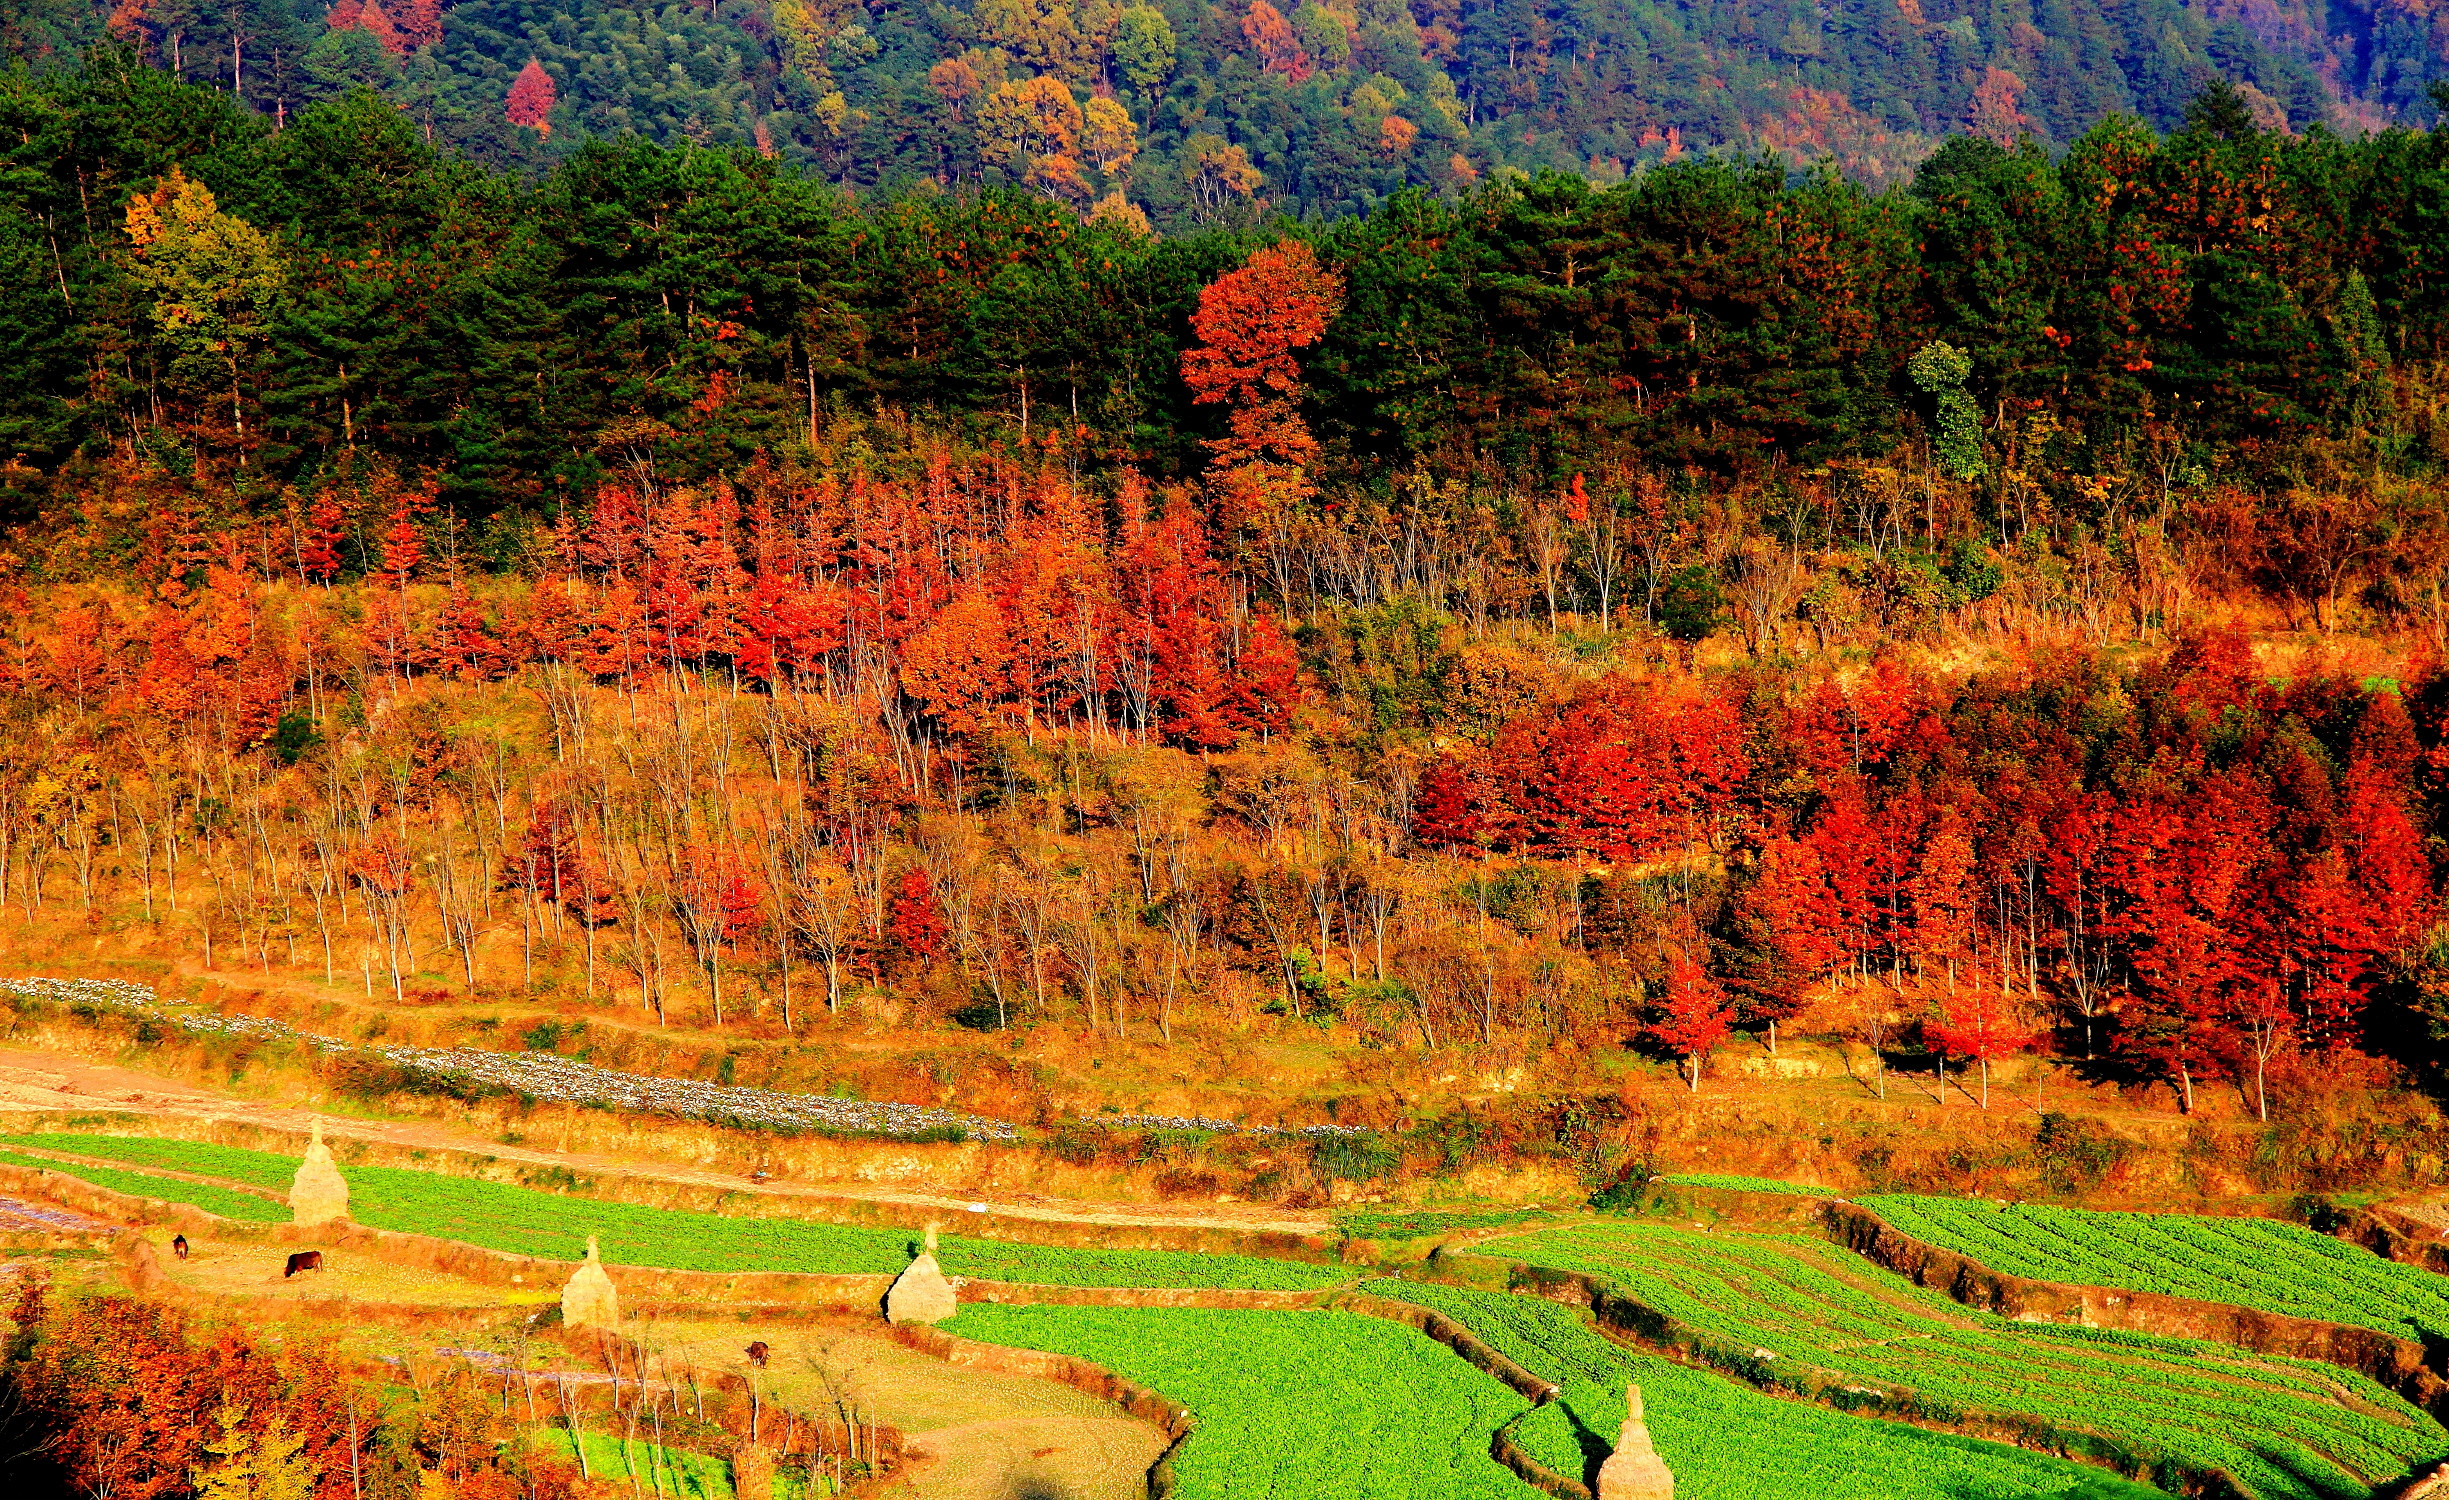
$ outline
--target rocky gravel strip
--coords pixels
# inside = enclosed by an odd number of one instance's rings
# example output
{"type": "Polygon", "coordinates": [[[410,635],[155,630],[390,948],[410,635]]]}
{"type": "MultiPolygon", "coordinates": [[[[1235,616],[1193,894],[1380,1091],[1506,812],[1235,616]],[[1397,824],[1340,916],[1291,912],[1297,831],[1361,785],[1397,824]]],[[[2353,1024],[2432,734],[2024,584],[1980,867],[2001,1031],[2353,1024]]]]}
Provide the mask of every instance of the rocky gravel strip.
{"type": "Polygon", "coordinates": [[[1290,1136],[1310,1138],[1333,1136],[1353,1136],[1366,1133],[1362,1127],[1320,1124],[1298,1127],[1251,1126],[1205,1117],[1178,1117],[1149,1114],[1123,1114],[1089,1117],[1085,1122],[1111,1128],[1201,1131],[1223,1134],[1290,1136]]]}
{"type": "Polygon", "coordinates": [[[545,1101],[795,1131],[839,1131],[909,1138],[933,1133],[996,1141],[1017,1140],[1018,1130],[1010,1122],[941,1108],[803,1094],[617,1071],[549,1052],[504,1053],[472,1048],[356,1046],[263,1017],[224,1014],[162,1003],[152,991],[128,981],[34,978],[0,980],[0,992],[75,1008],[82,1006],[167,1025],[193,1036],[221,1035],[300,1044],[328,1056],[359,1055],[406,1070],[545,1101]]]}

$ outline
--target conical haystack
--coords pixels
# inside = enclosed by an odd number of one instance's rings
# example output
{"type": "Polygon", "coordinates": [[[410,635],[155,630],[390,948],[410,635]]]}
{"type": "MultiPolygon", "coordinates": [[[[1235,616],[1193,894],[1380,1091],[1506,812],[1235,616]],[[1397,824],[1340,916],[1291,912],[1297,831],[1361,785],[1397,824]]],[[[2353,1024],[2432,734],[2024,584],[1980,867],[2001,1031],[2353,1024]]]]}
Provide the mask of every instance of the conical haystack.
{"type": "Polygon", "coordinates": [[[925,1232],[925,1248],[893,1282],[885,1297],[885,1312],[889,1322],[936,1324],[957,1313],[957,1297],[935,1258],[936,1226],[930,1223],[925,1232]]]}
{"type": "Polygon", "coordinates": [[[1597,1500],[1673,1500],[1673,1476],[1655,1450],[1645,1424],[1642,1397],[1637,1385],[1628,1388],[1628,1411],[1614,1452],[1605,1460],[1598,1475],[1597,1500]]]}
{"type": "Polygon", "coordinates": [[[288,1200],[293,1212],[293,1223],[312,1227],[349,1218],[349,1189],[322,1137],[319,1116],[312,1123],[312,1138],[293,1180],[288,1200]]]}
{"type": "Polygon", "coordinates": [[[617,1291],[601,1262],[597,1239],[591,1235],[587,1242],[586,1258],[564,1287],[561,1302],[564,1327],[617,1329],[620,1319],[617,1291]]]}

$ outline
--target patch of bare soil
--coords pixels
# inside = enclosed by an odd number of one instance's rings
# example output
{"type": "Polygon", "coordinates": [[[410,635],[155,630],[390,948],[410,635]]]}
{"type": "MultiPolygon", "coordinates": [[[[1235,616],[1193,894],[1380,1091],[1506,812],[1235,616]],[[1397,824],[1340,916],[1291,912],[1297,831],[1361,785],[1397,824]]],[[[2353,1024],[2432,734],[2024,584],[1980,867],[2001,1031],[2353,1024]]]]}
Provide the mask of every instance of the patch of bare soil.
{"type": "Polygon", "coordinates": [[[908,1453],[921,1459],[895,1491],[909,1500],[1144,1500],[1147,1472],[1167,1447],[1164,1433],[1106,1403],[1058,1382],[950,1365],[871,1333],[842,1327],[778,1328],[745,1322],[658,1320],[639,1325],[633,1336],[671,1359],[755,1378],[777,1403],[797,1410],[860,1414],[908,1433],[908,1453]],[[746,1345],[760,1338],[770,1346],[767,1365],[756,1371],[746,1358],[746,1345]]]}
{"type": "MultiPolygon", "coordinates": [[[[325,1116],[325,1133],[429,1150],[461,1151],[597,1174],[615,1173],[651,1180],[793,1197],[889,1203],[947,1215],[979,1209],[1017,1218],[1123,1227],[1175,1227],[1322,1235],[1329,1227],[1325,1218],[1256,1206],[1174,1206],[1054,1200],[1007,1192],[990,1200],[855,1184],[810,1188],[669,1163],[503,1143],[427,1121],[381,1121],[325,1116]]],[[[230,1120],[287,1130],[303,1129],[305,1109],[213,1091],[66,1052],[0,1050],[0,1113],[108,1110],[212,1120],[230,1120]]]]}
{"type": "Polygon", "coordinates": [[[2433,1198],[2390,1202],[2384,1206],[2391,1210],[2429,1226],[2438,1233],[2449,1237],[2449,1200],[2433,1198]]]}
{"type": "Polygon", "coordinates": [[[1166,1440],[1154,1426],[1120,1416],[1103,1418],[1030,1418],[995,1420],[940,1430],[910,1444],[909,1451],[932,1461],[909,1476],[906,1492],[916,1500],[1137,1500],[1148,1493],[1147,1472],[1165,1450],[1166,1440]]]}
{"type": "Polygon", "coordinates": [[[0,1196],[0,1234],[97,1234],[113,1231],[115,1226],[55,1205],[0,1196]]]}
{"type": "Polygon", "coordinates": [[[171,1246],[172,1230],[161,1228],[147,1231],[164,1273],[179,1286],[219,1296],[286,1302],[347,1302],[455,1308],[542,1306],[558,1300],[558,1286],[498,1287],[416,1267],[389,1263],[362,1249],[325,1249],[323,1270],[283,1275],[291,1246],[190,1238],[188,1258],[177,1259],[171,1246]]]}

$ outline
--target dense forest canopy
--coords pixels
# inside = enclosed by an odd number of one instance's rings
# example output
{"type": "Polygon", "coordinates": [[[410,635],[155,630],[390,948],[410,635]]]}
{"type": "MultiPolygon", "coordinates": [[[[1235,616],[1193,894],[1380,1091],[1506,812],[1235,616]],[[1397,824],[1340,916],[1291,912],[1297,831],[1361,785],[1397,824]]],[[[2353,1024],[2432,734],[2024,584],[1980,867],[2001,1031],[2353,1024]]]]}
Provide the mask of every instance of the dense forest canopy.
{"type": "Polygon", "coordinates": [[[2177,0],[1751,0],[1696,6],[1532,0],[977,0],[936,6],[889,0],[721,0],[700,4],[599,0],[250,0],[18,0],[0,15],[0,45],[43,66],[65,66],[88,44],[115,38],[148,62],[277,119],[364,85],[401,107],[427,139],[495,165],[549,163],[588,138],[636,133],[661,143],[756,148],[848,184],[1026,185],[1072,201],[1135,205],[1166,231],[1278,209],[1301,215],[1366,212],[1404,186],[1450,191],[1499,170],[1564,171],[1602,181],[1711,149],[1769,150],[1796,167],[1829,153],[1866,182],[1895,183],[1951,132],[2062,149],[2104,119],[2126,112],[2165,132],[2212,78],[2230,80],[2263,125],[2353,131],[2431,119],[2425,86],[2449,73],[2449,20],[2421,1],[2186,5],[2177,0]]]}
{"type": "Polygon", "coordinates": [[[807,437],[829,410],[883,407],[1046,435],[1067,426],[1093,462],[1171,477],[1194,472],[1225,414],[1180,378],[1201,288],[1283,234],[1309,245],[1341,291],[1299,374],[1321,473],[1356,474],[1381,493],[1416,464],[1547,484],[1639,463],[1702,474],[1848,462],[1888,452],[1949,409],[2003,451],[2155,453],[2167,494],[2225,464],[2378,462],[2411,474],[2438,459],[2437,415],[2390,376],[2436,359],[2448,320],[2449,134],[2290,134],[2257,126],[2239,90],[2216,85],[2171,135],[2122,116],[2091,127],[2059,154],[1959,135],[1920,165],[1909,188],[1875,194],[1831,172],[1791,174],[1769,159],[1685,158],[1605,188],[1563,173],[1492,181],[1449,195],[1404,188],[1364,216],[1155,236],[1128,215],[1082,214],[1053,192],[991,187],[848,196],[813,172],[744,148],[591,138],[541,177],[490,169],[429,143],[412,115],[361,88],[278,121],[106,49],[86,67],[0,80],[0,346],[17,378],[0,395],[0,442],[20,506],[75,456],[131,444],[207,464],[255,503],[354,465],[419,471],[462,516],[550,511],[647,456],[667,475],[705,478],[807,437]],[[1907,361],[1934,340],[1965,356],[1935,373],[1907,361]]]}

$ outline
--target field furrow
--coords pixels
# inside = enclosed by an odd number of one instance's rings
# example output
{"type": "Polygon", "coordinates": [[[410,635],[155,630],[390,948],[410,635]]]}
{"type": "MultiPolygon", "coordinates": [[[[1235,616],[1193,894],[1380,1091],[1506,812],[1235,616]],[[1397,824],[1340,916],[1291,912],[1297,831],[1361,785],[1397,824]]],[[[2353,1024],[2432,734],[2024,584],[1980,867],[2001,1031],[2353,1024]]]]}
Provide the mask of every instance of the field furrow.
{"type": "Polygon", "coordinates": [[[2041,1280],[2101,1286],[2231,1304],[2277,1314],[2344,1323],[2414,1339],[2449,1333],[2449,1277],[2393,1262],[2336,1238],[2276,1220],[2111,1212],[1906,1195],[1885,1195],[1860,1200],[1900,1232],[1973,1258],[1998,1271],[2041,1280]]]}
{"type": "Polygon", "coordinates": [[[1515,1439],[1529,1454],[1559,1472],[1582,1478],[1614,1441],[1623,1418],[1627,1384],[1639,1384],[1653,1441],[1677,1478],[1678,1495],[1694,1500],[2004,1500],[2025,1496],[2082,1497],[2086,1500],[2138,1500],[2161,1493],[2049,1455],[1763,1395],[1734,1380],[1626,1349],[1600,1335],[1580,1313],[1544,1300],[1427,1283],[1380,1281],[1365,1289],[1435,1309],[1462,1323],[1499,1352],[1562,1388],[1558,1399],[1521,1420],[1515,1439]]]}
{"type": "Polygon", "coordinates": [[[1644,1224],[1556,1230],[1492,1241],[1483,1252],[1596,1276],[1775,1372],[1781,1362],[1829,1371],[1874,1389],[1911,1391],[1927,1410],[1999,1413],[2116,1438],[2144,1457],[2165,1456],[2191,1468],[2224,1470],[2263,1500],[2346,1499],[2449,1451],[2449,1431],[2370,1380],[2335,1367],[2245,1353],[2227,1346],[2118,1332],[2024,1324],[1973,1311],[1881,1271],[1827,1242],[1807,1237],[1693,1232],[1644,1224]]]}

